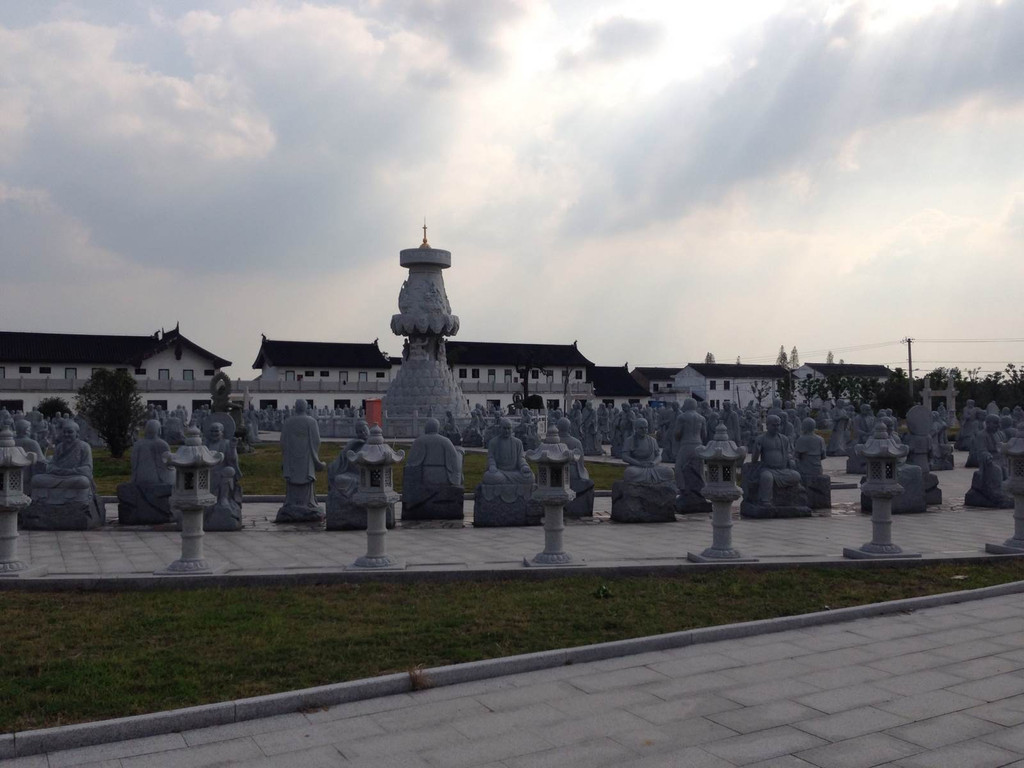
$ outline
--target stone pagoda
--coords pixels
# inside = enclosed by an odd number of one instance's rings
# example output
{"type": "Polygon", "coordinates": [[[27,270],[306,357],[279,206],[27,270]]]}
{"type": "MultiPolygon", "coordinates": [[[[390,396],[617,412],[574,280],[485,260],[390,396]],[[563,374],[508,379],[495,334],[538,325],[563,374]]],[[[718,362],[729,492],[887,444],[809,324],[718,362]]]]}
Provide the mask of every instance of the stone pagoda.
{"type": "Polygon", "coordinates": [[[400,265],[410,270],[399,294],[399,314],[392,315],[391,328],[396,335],[407,337],[403,348],[402,363],[395,378],[391,382],[384,400],[384,408],[389,417],[411,417],[416,410],[422,418],[432,414],[440,418],[449,410],[455,418],[468,416],[468,407],[461,389],[448,364],[445,347],[445,337],[457,334],[460,320],[452,313],[441,270],[451,267],[451,255],[449,251],[434,248],[427,242],[425,224],[423,242],[418,248],[403,249],[400,253],[400,265]]]}

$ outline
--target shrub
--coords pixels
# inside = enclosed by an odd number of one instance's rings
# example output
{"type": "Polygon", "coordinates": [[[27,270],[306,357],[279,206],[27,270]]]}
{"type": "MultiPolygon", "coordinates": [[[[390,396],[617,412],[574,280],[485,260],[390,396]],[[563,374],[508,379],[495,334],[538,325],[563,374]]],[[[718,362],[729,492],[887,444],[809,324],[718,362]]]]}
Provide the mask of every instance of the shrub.
{"type": "Polygon", "coordinates": [[[51,396],[41,400],[36,409],[48,420],[63,413],[71,413],[73,406],[61,397],[51,396]]]}
{"type": "Polygon", "coordinates": [[[85,417],[107,443],[112,457],[120,458],[132,443],[139,421],[144,417],[144,409],[135,379],[125,371],[118,370],[98,369],[79,391],[76,402],[77,412],[85,417]]]}

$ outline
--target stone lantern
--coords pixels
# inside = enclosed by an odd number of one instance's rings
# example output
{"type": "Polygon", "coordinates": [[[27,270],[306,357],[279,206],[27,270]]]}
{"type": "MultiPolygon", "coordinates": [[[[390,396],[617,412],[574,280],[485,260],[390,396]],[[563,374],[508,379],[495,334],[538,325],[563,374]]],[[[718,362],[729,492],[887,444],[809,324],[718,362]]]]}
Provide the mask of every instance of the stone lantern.
{"type": "Polygon", "coordinates": [[[732,544],[732,503],[743,495],[737,483],[738,470],[746,456],[746,451],[730,439],[725,424],[719,424],[712,440],[705,446],[695,449],[702,461],[705,484],[700,493],[712,504],[713,541],[711,547],[706,549],[700,554],[688,553],[687,559],[697,563],[718,562],[757,562],[756,558],[744,558],[732,544]]]}
{"type": "Polygon", "coordinates": [[[1000,452],[1005,456],[1008,470],[1008,478],[1003,484],[1003,489],[1014,498],[1014,536],[1001,544],[986,544],[985,551],[994,554],[1019,554],[1024,553],[1024,435],[1019,434],[1007,442],[999,445],[1000,452]]]}
{"type": "Polygon", "coordinates": [[[545,539],[544,550],[531,560],[524,557],[524,565],[545,567],[578,565],[571,554],[563,551],[564,507],[577,496],[570,487],[569,462],[581,460],[582,456],[580,449],[571,449],[559,441],[558,429],[551,425],[544,440],[536,449],[524,453],[527,459],[537,465],[537,484],[532,494],[532,500],[541,503],[545,509],[544,521],[545,539]]]}
{"type": "Polygon", "coordinates": [[[895,442],[890,437],[883,419],[876,419],[872,436],[862,445],[855,446],[857,454],[864,459],[866,470],[866,479],[861,487],[862,493],[872,499],[872,540],[857,549],[844,548],[842,556],[855,559],[872,559],[920,557],[919,554],[906,553],[897,545],[893,543],[891,535],[893,498],[903,493],[904,489],[897,480],[899,460],[908,456],[909,447],[895,442]]]}
{"type": "Polygon", "coordinates": [[[370,430],[370,436],[358,452],[348,451],[347,458],[359,467],[359,487],[353,498],[354,503],[367,508],[367,553],[356,560],[352,567],[370,569],[403,569],[406,564],[386,554],[386,517],[388,507],[399,500],[400,495],[394,491],[393,466],[403,460],[406,452],[393,450],[384,441],[381,427],[375,425],[370,430]]]}
{"type": "Polygon", "coordinates": [[[13,432],[5,427],[0,433],[0,577],[40,576],[46,573],[45,567],[30,568],[28,564],[17,559],[18,519],[18,512],[30,504],[31,500],[24,492],[24,469],[34,464],[38,458],[35,454],[15,445],[13,432]]]}
{"type": "Polygon", "coordinates": [[[225,458],[221,452],[210,451],[202,442],[200,430],[190,426],[185,432],[185,441],[175,453],[166,452],[163,456],[164,463],[176,471],[175,482],[170,499],[171,510],[181,514],[181,557],[156,574],[161,575],[192,574],[209,574],[215,572],[203,556],[203,519],[205,510],[216,503],[216,498],[211,491],[211,470],[225,458]]]}

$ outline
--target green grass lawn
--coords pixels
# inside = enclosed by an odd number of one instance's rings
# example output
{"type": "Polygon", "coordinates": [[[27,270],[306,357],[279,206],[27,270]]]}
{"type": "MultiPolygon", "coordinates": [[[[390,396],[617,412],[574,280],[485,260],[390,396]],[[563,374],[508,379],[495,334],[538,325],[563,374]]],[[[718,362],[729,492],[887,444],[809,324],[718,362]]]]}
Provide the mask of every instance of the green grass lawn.
{"type": "MultiPolygon", "coordinates": [[[[269,443],[256,446],[254,452],[240,455],[239,460],[243,475],[242,484],[245,493],[257,495],[284,495],[285,487],[281,466],[281,453],[279,444],[269,443]]],[[[127,482],[130,478],[130,461],[127,453],[122,459],[111,458],[107,449],[94,449],[94,475],[99,493],[106,495],[115,495],[117,483],[127,482]]],[[[587,466],[598,489],[611,490],[612,483],[622,477],[625,465],[617,465],[587,462],[587,466]]],[[[486,468],[486,456],[482,453],[467,453],[464,460],[465,487],[470,493],[479,482],[486,468]]],[[[321,443],[320,458],[328,464],[333,461],[344,447],[344,443],[321,443]]],[[[327,476],[325,471],[317,476],[317,493],[327,494],[327,476]]],[[[398,466],[395,476],[396,489],[401,492],[402,476],[402,465],[398,466]]],[[[398,448],[409,449],[407,445],[398,448]]]]}
{"type": "Polygon", "coordinates": [[[0,732],[116,717],[275,692],[433,666],[868,603],[1024,579],[1024,562],[986,562],[967,564],[934,564],[909,568],[747,570],[741,569],[680,575],[621,578],[580,575],[544,581],[377,584],[109,593],[0,591],[4,628],[0,638],[0,732]]]}

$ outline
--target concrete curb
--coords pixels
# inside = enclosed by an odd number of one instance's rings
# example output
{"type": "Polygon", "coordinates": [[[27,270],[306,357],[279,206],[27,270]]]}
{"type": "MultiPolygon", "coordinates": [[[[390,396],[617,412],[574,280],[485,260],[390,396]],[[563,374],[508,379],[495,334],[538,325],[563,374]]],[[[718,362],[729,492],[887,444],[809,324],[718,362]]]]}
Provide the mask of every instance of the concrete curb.
{"type": "MultiPolygon", "coordinates": [[[[771,619],[740,623],[472,662],[422,670],[417,676],[433,687],[476,681],[514,674],[712,642],[880,616],[1007,595],[1024,593],[1024,580],[989,587],[771,619]]],[[[25,756],[181,731],[289,713],[312,707],[322,707],[414,691],[410,674],[392,674],[383,676],[263,696],[116,719],[0,735],[0,759],[25,756]]]]}

